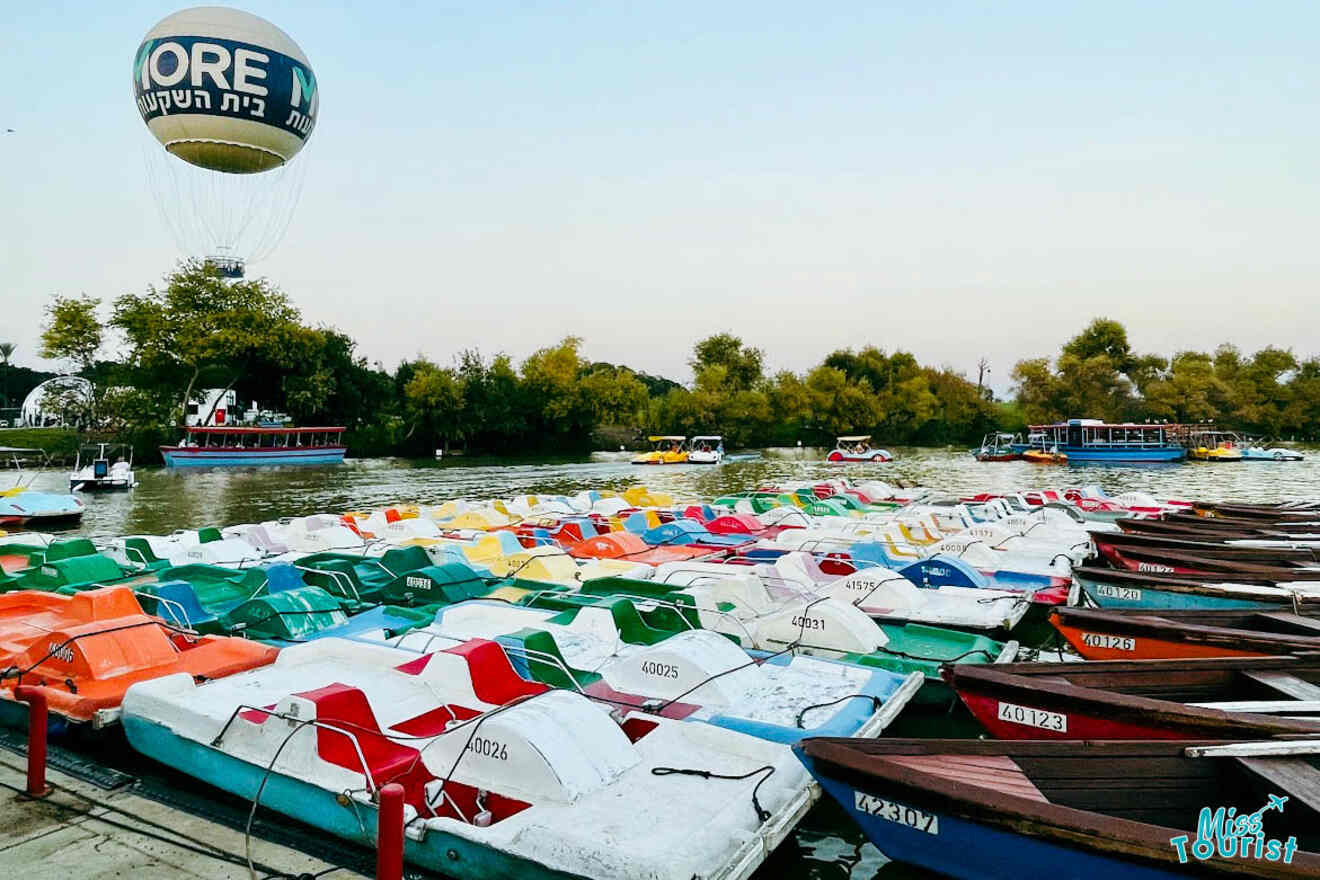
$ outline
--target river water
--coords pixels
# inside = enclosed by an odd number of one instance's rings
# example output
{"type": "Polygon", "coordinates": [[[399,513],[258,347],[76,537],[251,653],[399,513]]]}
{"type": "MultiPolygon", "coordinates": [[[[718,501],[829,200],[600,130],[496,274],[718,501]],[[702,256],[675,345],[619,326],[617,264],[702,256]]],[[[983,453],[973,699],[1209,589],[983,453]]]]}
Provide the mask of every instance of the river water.
{"type": "MultiPolygon", "coordinates": [[[[99,537],[138,533],[165,534],[174,530],[252,522],[313,513],[368,509],[408,502],[437,503],[454,498],[483,499],[530,493],[573,493],[586,489],[618,489],[638,484],[684,496],[711,497],[743,489],[839,475],[923,485],[955,493],[1097,483],[1111,494],[1131,490],[1172,497],[1261,502],[1320,497],[1320,450],[1308,450],[1307,461],[1221,464],[1199,463],[1147,466],[1099,465],[1041,466],[1023,462],[979,463],[963,449],[896,449],[895,463],[872,465],[830,465],[820,460],[820,450],[775,450],[756,460],[729,462],[719,467],[683,466],[644,468],[630,465],[625,455],[598,455],[594,459],[537,463],[453,459],[442,462],[393,459],[351,460],[334,467],[195,470],[144,469],[138,472],[139,486],[131,492],[84,497],[88,509],[77,532],[99,537]]],[[[758,880],[787,877],[851,880],[930,876],[884,859],[834,803],[824,801],[809,814],[793,836],[758,874],[758,880]]],[[[969,717],[953,716],[901,719],[902,735],[959,736],[974,734],[969,717]]],[[[60,491],[68,487],[66,473],[37,474],[34,486],[60,491]]]]}

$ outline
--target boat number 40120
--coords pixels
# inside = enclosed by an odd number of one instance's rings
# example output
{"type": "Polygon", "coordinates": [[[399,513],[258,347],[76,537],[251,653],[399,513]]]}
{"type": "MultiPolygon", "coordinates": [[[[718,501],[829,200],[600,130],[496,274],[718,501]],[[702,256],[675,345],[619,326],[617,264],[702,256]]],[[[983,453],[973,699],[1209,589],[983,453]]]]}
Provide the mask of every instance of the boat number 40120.
{"type": "Polygon", "coordinates": [[[999,720],[1022,725],[1031,726],[1054,732],[1067,732],[1067,716],[1061,713],[1051,712],[1009,703],[999,702],[997,716],[999,720]]]}
{"type": "Polygon", "coordinates": [[[854,805],[857,811],[934,835],[939,835],[939,821],[938,816],[926,813],[918,809],[861,792],[856,790],[854,805]]]}
{"type": "Polygon", "coordinates": [[[1108,585],[1096,585],[1096,595],[1103,597],[1117,599],[1123,601],[1140,601],[1142,597],[1142,590],[1128,587],[1108,585]]]}

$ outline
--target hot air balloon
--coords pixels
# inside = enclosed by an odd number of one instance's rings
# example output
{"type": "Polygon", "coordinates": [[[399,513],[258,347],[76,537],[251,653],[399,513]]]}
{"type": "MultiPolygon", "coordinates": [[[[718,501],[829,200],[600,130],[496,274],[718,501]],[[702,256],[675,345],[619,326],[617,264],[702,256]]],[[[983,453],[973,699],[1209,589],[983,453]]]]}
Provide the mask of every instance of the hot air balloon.
{"type": "Polygon", "coordinates": [[[265,257],[285,234],[301,191],[306,161],[294,161],[315,128],[320,96],[315,76],[305,54],[287,34],[266,20],[246,12],[226,7],[196,7],[168,15],[147,33],[137,51],[133,68],[133,87],[138,110],[156,142],[147,151],[147,174],[163,217],[185,254],[206,259],[233,277],[242,277],[245,263],[265,257]]]}

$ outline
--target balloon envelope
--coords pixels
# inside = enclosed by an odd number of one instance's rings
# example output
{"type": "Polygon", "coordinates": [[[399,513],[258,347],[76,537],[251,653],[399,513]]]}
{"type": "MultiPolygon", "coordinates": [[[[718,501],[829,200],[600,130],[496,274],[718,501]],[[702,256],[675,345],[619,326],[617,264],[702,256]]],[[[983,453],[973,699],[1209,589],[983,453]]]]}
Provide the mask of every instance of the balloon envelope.
{"type": "Polygon", "coordinates": [[[258,16],[227,7],[198,7],[173,13],[148,31],[136,53],[133,70],[134,93],[140,114],[155,138],[174,156],[202,168],[233,174],[257,173],[281,166],[299,152],[314,129],[319,105],[319,90],[307,57],[286,33],[258,16]]]}

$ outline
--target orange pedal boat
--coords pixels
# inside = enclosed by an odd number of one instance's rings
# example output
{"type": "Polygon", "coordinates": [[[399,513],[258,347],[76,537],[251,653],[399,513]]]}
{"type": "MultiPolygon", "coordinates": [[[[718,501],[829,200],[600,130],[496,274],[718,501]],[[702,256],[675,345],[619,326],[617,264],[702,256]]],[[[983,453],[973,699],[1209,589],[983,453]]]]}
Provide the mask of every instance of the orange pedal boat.
{"type": "Polygon", "coordinates": [[[279,649],[241,638],[189,634],[144,613],[132,591],[125,587],[107,587],[67,596],[39,591],[21,591],[0,595],[0,701],[14,701],[13,688],[19,684],[40,687],[46,694],[50,711],[69,720],[99,728],[118,720],[122,698],[131,684],[176,673],[188,673],[199,682],[270,664],[276,657],[279,649]]]}

